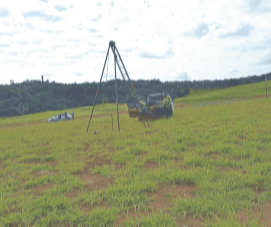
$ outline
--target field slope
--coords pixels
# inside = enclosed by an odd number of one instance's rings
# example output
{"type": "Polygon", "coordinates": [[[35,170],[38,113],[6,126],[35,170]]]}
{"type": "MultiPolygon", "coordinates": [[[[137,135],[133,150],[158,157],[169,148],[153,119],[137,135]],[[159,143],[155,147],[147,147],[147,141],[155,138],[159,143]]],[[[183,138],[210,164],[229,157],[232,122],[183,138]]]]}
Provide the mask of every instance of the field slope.
{"type": "Polygon", "coordinates": [[[135,119],[129,119],[126,105],[120,106],[120,133],[117,132],[116,106],[111,104],[96,107],[87,135],[86,130],[91,107],[74,109],[75,121],[47,123],[46,118],[53,116],[59,112],[48,112],[20,117],[0,119],[0,225],[66,226],[70,225],[87,226],[230,226],[266,226],[270,223],[271,203],[271,155],[270,151],[271,129],[270,109],[271,99],[252,99],[266,94],[262,91],[263,84],[254,84],[255,96],[245,93],[250,90],[247,85],[221,90],[193,92],[187,97],[175,100],[176,109],[173,118],[153,121],[148,128],[135,119]],[[235,100],[236,102],[186,108],[178,108],[183,103],[187,105],[203,102],[219,102],[235,100]],[[114,128],[112,133],[111,114],[113,114],[114,128]],[[101,128],[99,135],[93,133],[101,128]]]}

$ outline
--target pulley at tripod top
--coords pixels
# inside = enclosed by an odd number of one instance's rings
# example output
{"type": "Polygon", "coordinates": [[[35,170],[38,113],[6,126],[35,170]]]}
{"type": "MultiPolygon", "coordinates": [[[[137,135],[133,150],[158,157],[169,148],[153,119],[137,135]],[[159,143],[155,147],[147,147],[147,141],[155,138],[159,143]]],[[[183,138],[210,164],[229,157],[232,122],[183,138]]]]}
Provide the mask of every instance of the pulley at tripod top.
{"type": "Polygon", "coordinates": [[[110,48],[111,47],[115,46],[115,42],[111,40],[109,43],[110,48]]]}

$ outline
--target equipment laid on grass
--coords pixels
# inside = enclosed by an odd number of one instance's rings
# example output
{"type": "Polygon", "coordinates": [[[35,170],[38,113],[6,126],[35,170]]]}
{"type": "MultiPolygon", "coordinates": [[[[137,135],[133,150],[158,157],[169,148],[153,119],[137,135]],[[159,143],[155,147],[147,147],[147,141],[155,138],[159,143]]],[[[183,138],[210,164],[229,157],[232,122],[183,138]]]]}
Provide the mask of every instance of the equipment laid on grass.
{"type": "MultiPolygon", "coordinates": [[[[133,102],[136,109],[139,113],[141,112],[138,107],[137,103],[138,103],[141,110],[143,108],[143,104],[142,101],[140,101],[136,93],[132,83],[131,84],[130,78],[126,69],[119,53],[115,45],[115,43],[114,41],[110,41],[106,57],[103,68],[102,73],[95,97],[92,110],[87,128],[86,133],[88,132],[89,127],[93,113],[97,96],[99,93],[99,87],[100,87],[104,71],[107,59],[108,59],[109,49],[111,48],[112,51],[114,56],[115,79],[115,86],[116,100],[117,108],[118,128],[119,133],[120,131],[119,119],[118,104],[118,96],[117,89],[116,70],[116,66],[118,66],[120,72],[122,77],[125,82],[126,86],[129,91],[131,98],[133,98],[133,102]],[[127,81],[130,82],[133,93],[130,90],[129,86],[128,86],[126,81],[125,78],[129,80],[127,81]]],[[[147,120],[148,126],[149,124],[147,120]]]]}
{"type": "MultiPolygon", "coordinates": [[[[56,116],[49,118],[45,121],[50,122],[54,122],[66,120],[70,120],[74,118],[69,114],[66,112],[65,113],[56,115],[56,116]]],[[[73,115],[74,117],[74,113],[73,111],[73,115]]]]}

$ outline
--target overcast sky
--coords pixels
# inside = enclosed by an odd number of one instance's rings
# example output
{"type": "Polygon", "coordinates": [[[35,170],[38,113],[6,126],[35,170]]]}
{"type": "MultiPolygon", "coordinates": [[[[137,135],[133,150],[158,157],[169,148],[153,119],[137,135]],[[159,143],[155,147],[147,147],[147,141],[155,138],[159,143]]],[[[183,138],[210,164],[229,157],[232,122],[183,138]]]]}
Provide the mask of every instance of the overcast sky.
{"type": "MultiPolygon", "coordinates": [[[[0,0],[0,84],[9,84],[11,79],[17,82],[34,79],[39,80],[43,74],[45,80],[67,83],[99,82],[110,39],[114,40],[127,69],[131,79],[159,79],[163,81],[237,78],[271,72],[271,0],[183,0],[179,1],[169,0],[137,0],[99,1],[91,0],[87,1],[79,0],[0,0]]],[[[114,70],[111,52],[108,68],[108,80],[112,79],[114,70]]],[[[107,69],[102,80],[106,81],[107,69]]]]}

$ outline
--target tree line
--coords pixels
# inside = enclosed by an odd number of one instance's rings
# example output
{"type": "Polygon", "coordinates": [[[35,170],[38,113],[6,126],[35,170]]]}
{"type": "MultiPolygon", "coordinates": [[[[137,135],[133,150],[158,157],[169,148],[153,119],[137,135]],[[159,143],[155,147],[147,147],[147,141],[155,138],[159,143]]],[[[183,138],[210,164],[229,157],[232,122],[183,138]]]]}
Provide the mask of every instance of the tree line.
{"type": "MultiPolygon", "coordinates": [[[[97,91],[98,83],[92,82],[93,83],[71,84],[65,84],[46,81],[32,80],[27,80],[21,83],[15,83],[13,81],[8,85],[0,85],[0,117],[9,117],[35,113],[53,110],[61,110],[67,108],[74,108],[93,105],[94,99],[97,91]]],[[[267,78],[269,81],[271,78],[271,73],[267,73],[259,76],[251,76],[235,79],[214,80],[192,81],[182,81],[162,82],[158,79],[148,80],[133,80],[131,81],[140,99],[145,101],[148,93],[166,92],[170,94],[173,99],[188,95],[191,88],[195,89],[203,89],[224,88],[263,81],[267,78]]],[[[115,89],[115,80],[111,80],[106,82],[102,82],[96,102],[96,104],[101,104],[104,97],[105,102],[112,103],[116,102],[115,89]]],[[[131,101],[131,96],[124,81],[118,79],[117,83],[118,103],[126,103],[131,101]]]]}

